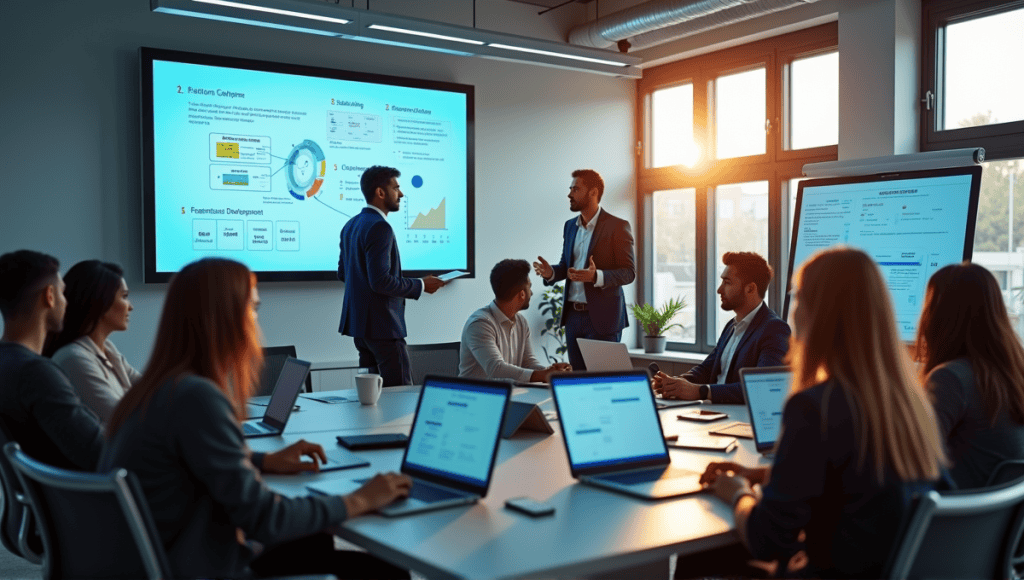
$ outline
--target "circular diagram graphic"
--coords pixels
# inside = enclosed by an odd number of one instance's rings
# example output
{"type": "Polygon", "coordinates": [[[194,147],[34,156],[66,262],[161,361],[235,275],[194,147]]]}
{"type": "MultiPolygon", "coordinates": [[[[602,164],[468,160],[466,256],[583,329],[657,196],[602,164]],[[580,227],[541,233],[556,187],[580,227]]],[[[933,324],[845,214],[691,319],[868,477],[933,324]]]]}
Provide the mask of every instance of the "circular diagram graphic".
{"type": "Polygon", "coordinates": [[[294,147],[288,156],[285,170],[285,174],[290,194],[300,201],[317,193],[323,182],[326,171],[326,160],[321,148],[314,142],[307,139],[294,147]]]}

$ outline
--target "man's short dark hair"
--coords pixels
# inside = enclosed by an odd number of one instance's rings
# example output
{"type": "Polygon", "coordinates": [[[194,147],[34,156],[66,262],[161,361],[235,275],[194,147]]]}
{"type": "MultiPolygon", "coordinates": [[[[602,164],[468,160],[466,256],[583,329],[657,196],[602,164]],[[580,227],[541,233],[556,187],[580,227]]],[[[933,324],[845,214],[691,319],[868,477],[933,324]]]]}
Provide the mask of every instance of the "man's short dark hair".
{"type": "Polygon", "coordinates": [[[519,259],[505,259],[496,264],[490,273],[490,282],[495,295],[500,300],[508,300],[514,297],[524,286],[529,284],[530,265],[527,261],[519,259]]]}
{"type": "Polygon", "coordinates": [[[389,183],[392,178],[396,178],[401,175],[400,171],[391,167],[374,165],[364,171],[361,177],[360,184],[361,190],[367,202],[371,202],[374,197],[377,188],[385,188],[389,183]]]}
{"type": "Polygon", "coordinates": [[[764,298],[769,284],[773,276],[773,269],[760,254],[752,252],[726,252],[721,259],[726,266],[731,266],[744,287],[747,283],[755,283],[760,298],[764,298]]]}
{"type": "Polygon", "coordinates": [[[592,189],[596,188],[598,192],[598,202],[603,197],[604,185],[603,179],[599,173],[590,169],[580,169],[575,171],[570,175],[574,178],[578,178],[588,192],[592,189]]]}
{"type": "Polygon", "coordinates": [[[0,256],[0,313],[6,321],[12,320],[21,315],[26,314],[38,292],[57,277],[59,273],[59,260],[49,255],[29,250],[20,250],[0,256]]]}

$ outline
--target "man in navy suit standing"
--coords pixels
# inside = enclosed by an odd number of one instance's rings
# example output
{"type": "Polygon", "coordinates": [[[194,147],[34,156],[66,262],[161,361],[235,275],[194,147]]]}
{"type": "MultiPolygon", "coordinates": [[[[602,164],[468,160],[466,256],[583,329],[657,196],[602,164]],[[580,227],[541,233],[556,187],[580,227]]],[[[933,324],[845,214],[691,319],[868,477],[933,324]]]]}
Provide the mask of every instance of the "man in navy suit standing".
{"type": "Polygon", "coordinates": [[[407,385],[412,383],[411,367],[405,338],[407,334],[404,316],[406,298],[417,299],[425,292],[432,294],[445,283],[433,275],[419,279],[402,277],[400,259],[393,229],[386,220],[387,213],[399,210],[402,194],[397,179],[401,172],[391,167],[373,166],[364,171],[360,184],[368,206],[348,221],[341,231],[338,277],[346,286],[339,330],[341,334],[352,337],[359,354],[359,366],[377,368],[385,386],[407,385]]]}
{"type": "Polygon", "coordinates": [[[585,365],[576,339],[581,338],[620,342],[622,329],[628,326],[622,286],[633,282],[636,274],[633,240],[629,223],[602,210],[600,202],[604,189],[603,179],[595,170],[585,169],[573,171],[569,194],[570,210],[581,215],[566,222],[563,231],[563,248],[561,261],[553,267],[542,257],[532,264],[536,272],[544,281],[544,285],[551,285],[563,280],[568,280],[565,290],[561,323],[565,326],[568,345],[569,363],[574,370],[585,370],[585,365]]]}
{"type": "Polygon", "coordinates": [[[721,276],[722,281],[717,291],[720,296],[722,310],[735,312],[735,317],[725,327],[713,352],[701,363],[679,377],[672,377],[660,372],[655,375],[653,383],[655,391],[663,394],[666,398],[690,400],[708,400],[717,404],[741,404],[745,402],[739,379],[739,369],[747,367],[766,367],[782,365],[788,350],[790,331],[789,325],[775,314],[763,301],[768,286],[774,273],[762,256],[752,252],[727,252],[722,259],[726,267],[721,276]]]}

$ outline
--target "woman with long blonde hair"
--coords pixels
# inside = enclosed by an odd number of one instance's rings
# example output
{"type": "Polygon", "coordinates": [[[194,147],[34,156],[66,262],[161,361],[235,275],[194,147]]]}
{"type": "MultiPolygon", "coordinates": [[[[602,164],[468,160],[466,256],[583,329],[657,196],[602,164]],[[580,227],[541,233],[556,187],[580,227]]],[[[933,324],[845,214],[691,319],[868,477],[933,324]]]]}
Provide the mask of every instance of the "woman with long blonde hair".
{"type": "Polygon", "coordinates": [[[334,552],[332,536],[318,532],[338,526],[344,519],[374,510],[407,493],[411,482],[405,475],[380,474],[348,496],[282,497],[265,486],[257,471],[284,474],[317,469],[325,454],[322,446],[301,441],[275,453],[251,453],[245,444],[240,426],[248,397],[262,361],[256,313],[259,300],[254,275],[243,265],[232,260],[209,258],[188,264],[175,276],[169,286],[151,359],[138,383],[123,396],[107,425],[108,440],[98,470],[124,467],[138,477],[175,577],[236,577],[323,573],[344,577],[407,577],[407,573],[361,553],[334,552]]]}
{"type": "Polygon", "coordinates": [[[810,258],[794,276],[791,307],[794,331],[789,357],[793,372],[792,391],[784,409],[781,432],[773,467],[749,469],[730,463],[711,463],[703,477],[716,495],[734,507],[737,531],[754,558],[785,561],[800,549],[806,550],[806,567],[801,574],[825,577],[879,577],[895,541],[911,492],[933,487],[945,462],[942,444],[934,424],[934,414],[900,340],[886,283],[872,259],[860,250],[840,248],[821,251],[810,258]],[[750,485],[764,484],[759,496],[750,485]],[[802,531],[806,536],[802,547],[797,539],[802,531]]]}
{"type": "Polygon", "coordinates": [[[927,390],[932,394],[940,433],[946,443],[951,462],[950,476],[960,489],[983,487],[987,484],[1001,461],[1024,459],[1024,349],[1011,324],[998,283],[992,273],[978,264],[965,263],[947,266],[937,271],[929,281],[917,335],[917,352],[921,362],[927,390]]]}

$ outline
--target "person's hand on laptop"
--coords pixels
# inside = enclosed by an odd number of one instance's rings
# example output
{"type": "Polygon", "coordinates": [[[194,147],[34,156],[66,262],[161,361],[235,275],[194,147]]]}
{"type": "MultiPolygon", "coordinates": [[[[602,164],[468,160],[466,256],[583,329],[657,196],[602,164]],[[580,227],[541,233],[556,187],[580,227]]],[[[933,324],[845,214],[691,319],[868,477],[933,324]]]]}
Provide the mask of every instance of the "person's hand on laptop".
{"type": "Polygon", "coordinates": [[[530,378],[530,382],[539,383],[550,383],[550,378],[553,373],[560,372],[569,372],[573,369],[570,364],[562,362],[555,363],[544,369],[534,370],[530,378]]]}
{"type": "Polygon", "coordinates": [[[323,447],[319,444],[308,442],[303,439],[279,451],[265,454],[261,471],[268,473],[289,475],[307,471],[318,472],[320,464],[327,461],[323,447]],[[308,457],[313,461],[304,461],[302,457],[308,457]]]}
{"type": "Polygon", "coordinates": [[[665,399],[696,400],[700,398],[700,386],[692,383],[680,377],[672,377],[659,370],[652,379],[652,387],[655,393],[662,395],[665,399]]]}
{"type": "Polygon", "coordinates": [[[401,497],[407,497],[413,481],[408,476],[398,473],[390,472],[377,474],[356,491],[344,497],[349,518],[375,511],[401,497]]]}

